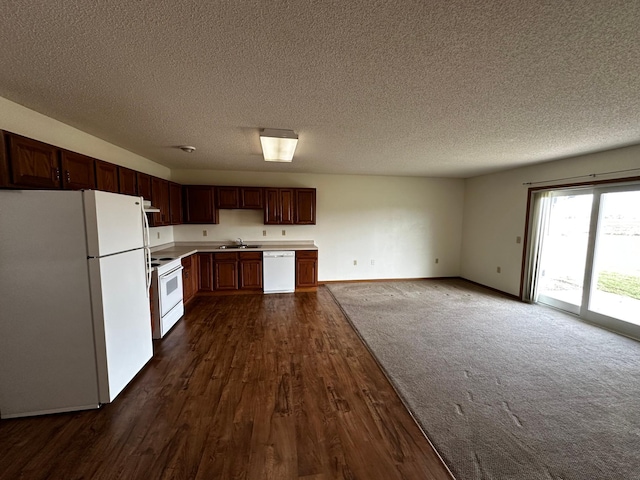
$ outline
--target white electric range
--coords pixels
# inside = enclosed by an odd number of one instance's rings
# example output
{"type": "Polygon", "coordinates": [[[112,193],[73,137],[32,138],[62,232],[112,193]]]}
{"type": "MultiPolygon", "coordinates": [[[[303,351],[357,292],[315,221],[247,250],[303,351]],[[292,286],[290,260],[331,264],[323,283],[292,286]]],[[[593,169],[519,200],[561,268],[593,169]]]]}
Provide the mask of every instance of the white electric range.
{"type": "Polygon", "coordinates": [[[180,258],[168,257],[151,257],[152,277],[152,300],[153,304],[152,313],[152,323],[153,339],[159,339],[164,337],[169,330],[181,319],[184,314],[182,272],[183,269],[180,258]]]}

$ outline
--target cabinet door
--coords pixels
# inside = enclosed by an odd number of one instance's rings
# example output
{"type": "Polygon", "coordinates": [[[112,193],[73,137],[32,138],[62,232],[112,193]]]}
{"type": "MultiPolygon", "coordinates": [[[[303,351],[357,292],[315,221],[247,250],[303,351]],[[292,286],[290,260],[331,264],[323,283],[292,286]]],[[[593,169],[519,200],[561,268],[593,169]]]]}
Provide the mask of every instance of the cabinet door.
{"type": "Polygon", "coordinates": [[[239,208],[239,191],[238,187],[215,186],[216,194],[216,204],[217,208],[224,209],[234,209],[239,208]]]}
{"type": "Polygon", "coordinates": [[[258,187],[240,187],[240,208],[247,209],[263,209],[263,192],[262,188],[258,187]]]}
{"type": "Polygon", "coordinates": [[[262,252],[239,252],[239,288],[243,289],[262,290],[262,252]]]}
{"type": "Polygon", "coordinates": [[[169,184],[169,194],[170,216],[170,223],[173,225],[182,224],[182,189],[181,185],[171,182],[169,184]]]}
{"type": "Polygon", "coordinates": [[[152,204],[161,211],[152,215],[152,220],[153,226],[163,226],[169,224],[169,181],[156,177],[152,177],[151,184],[152,182],[152,189],[151,193],[152,197],[152,204]]]}
{"type": "Polygon", "coordinates": [[[317,287],[318,284],[317,279],[317,267],[318,263],[317,258],[317,251],[296,251],[296,288],[317,287]]]}
{"type": "Polygon", "coordinates": [[[238,289],[238,274],[237,276],[238,262],[235,260],[220,260],[216,258],[214,260],[214,290],[234,290],[238,289]]]}
{"type": "Polygon", "coordinates": [[[6,147],[6,134],[0,130],[0,187],[7,187],[10,185],[9,176],[9,168],[8,157],[6,147]]]}
{"type": "Polygon", "coordinates": [[[213,255],[209,253],[198,253],[197,255],[198,259],[199,283],[198,289],[202,291],[213,291],[213,255]]]}
{"type": "Polygon", "coordinates": [[[123,167],[118,167],[119,177],[119,192],[123,194],[135,196],[141,196],[138,192],[137,179],[137,172],[133,170],[123,167]]]}
{"type": "Polygon", "coordinates": [[[152,200],[152,193],[151,176],[137,171],[137,195],[143,197],[143,199],[150,201],[152,200]]]}
{"type": "Polygon", "coordinates": [[[240,260],[239,287],[241,289],[258,290],[262,290],[262,260],[240,260]]]}
{"type": "Polygon", "coordinates": [[[280,207],[280,224],[294,224],[294,189],[279,189],[280,207]]]}
{"type": "Polygon", "coordinates": [[[8,134],[7,138],[9,142],[9,161],[11,173],[11,182],[12,186],[43,188],[61,188],[61,172],[59,166],[58,149],[53,146],[16,135],[8,134]]]}
{"type": "Polygon", "coordinates": [[[194,255],[188,257],[182,258],[181,262],[183,267],[183,300],[185,304],[194,296],[195,292],[192,281],[194,276],[194,271],[193,267],[195,263],[193,259],[194,255]]]}
{"type": "Polygon", "coordinates": [[[95,189],[95,161],[93,158],[72,152],[62,150],[61,155],[62,179],[62,185],[63,189],[73,190],[88,189],[95,189]]]}
{"type": "Polygon", "coordinates": [[[99,160],[95,160],[96,176],[96,188],[99,190],[108,192],[119,193],[118,169],[117,165],[99,160]]]}
{"type": "Polygon", "coordinates": [[[271,188],[264,188],[264,224],[279,224],[279,210],[280,206],[279,189],[271,188]]]}
{"type": "Polygon", "coordinates": [[[217,211],[214,207],[214,188],[211,186],[184,186],[184,219],[185,223],[204,224],[218,223],[217,211]]]}
{"type": "Polygon", "coordinates": [[[200,279],[199,274],[199,263],[197,260],[197,255],[192,255],[192,265],[191,288],[194,296],[198,292],[200,279]]]}
{"type": "Polygon", "coordinates": [[[316,225],[316,189],[295,189],[295,224],[299,224],[316,225]]]}

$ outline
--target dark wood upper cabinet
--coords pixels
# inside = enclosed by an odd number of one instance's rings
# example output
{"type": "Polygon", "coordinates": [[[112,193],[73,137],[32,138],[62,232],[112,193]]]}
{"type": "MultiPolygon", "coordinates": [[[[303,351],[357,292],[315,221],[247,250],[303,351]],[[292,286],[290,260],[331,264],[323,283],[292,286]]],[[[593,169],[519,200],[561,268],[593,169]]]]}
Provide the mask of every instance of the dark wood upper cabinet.
{"type": "Polygon", "coordinates": [[[141,196],[138,194],[137,179],[137,172],[131,169],[119,166],[118,168],[119,176],[119,192],[123,194],[135,196],[141,196]]]}
{"type": "Polygon", "coordinates": [[[157,213],[153,213],[152,218],[152,226],[162,226],[170,224],[169,217],[169,181],[156,177],[152,177],[151,181],[152,187],[152,205],[161,211],[157,213]]]}
{"type": "Polygon", "coordinates": [[[214,204],[214,187],[210,186],[205,186],[192,185],[183,187],[183,197],[184,203],[183,207],[184,213],[184,223],[203,224],[207,224],[218,223],[217,209],[214,204]]]}
{"type": "Polygon", "coordinates": [[[264,224],[294,224],[294,189],[280,188],[264,188],[264,224]]]}
{"type": "Polygon", "coordinates": [[[6,134],[0,130],[0,187],[7,187],[10,185],[9,176],[9,158],[7,152],[6,134]]]}
{"type": "Polygon", "coordinates": [[[316,189],[312,188],[305,189],[299,188],[301,189],[295,189],[295,197],[294,220],[295,224],[316,225],[316,189]]]}
{"type": "Polygon", "coordinates": [[[263,209],[263,189],[260,187],[240,187],[240,208],[247,209],[263,209]]]}
{"type": "Polygon", "coordinates": [[[280,224],[294,224],[294,189],[280,189],[280,224]]]}
{"type": "Polygon", "coordinates": [[[137,176],[137,195],[142,196],[144,200],[152,201],[152,193],[151,176],[137,171],[136,178],[137,176]]]}
{"type": "Polygon", "coordinates": [[[62,171],[62,185],[63,189],[75,190],[86,189],[96,189],[95,161],[93,158],[69,151],[62,150],[60,154],[62,171]]]}
{"type": "Polygon", "coordinates": [[[216,207],[220,209],[235,209],[239,208],[239,187],[215,186],[216,200],[216,207]]]}
{"type": "Polygon", "coordinates": [[[182,224],[183,219],[182,198],[182,186],[178,184],[173,182],[169,182],[169,220],[171,225],[182,224]]]}
{"type": "Polygon", "coordinates": [[[275,188],[264,188],[264,224],[279,224],[279,208],[280,204],[279,197],[279,189],[275,188]]]}
{"type": "Polygon", "coordinates": [[[299,188],[294,189],[282,188],[264,188],[264,224],[291,224],[316,225],[316,188],[299,188]]]}
{"type": "Polygon", "coordinates": [[[95,160],[96,176],[96,187],[98,190],[116,193],[120,193],[119,192],[118,166],[101,160],[95,160]]]}
{"type": "Polygon", "coordinates": [[[7,134],[10,170],[11,174],[10,180],[11,186],[41,188],[61,188],[61,173],[58,155],[59,148],[14,134],[7,134]]]}

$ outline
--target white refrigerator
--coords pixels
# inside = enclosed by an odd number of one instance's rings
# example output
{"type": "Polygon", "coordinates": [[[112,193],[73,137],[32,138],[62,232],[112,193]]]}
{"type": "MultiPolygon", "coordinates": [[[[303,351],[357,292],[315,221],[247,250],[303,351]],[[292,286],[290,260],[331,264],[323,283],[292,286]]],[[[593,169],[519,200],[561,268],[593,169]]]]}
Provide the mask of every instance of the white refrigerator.
{"type": "Polygon", "coordinates": [[[149,298],[148,249],[146,245],[145,220],[141,198],[97,191],[44,191],[0,190],[0,419],[95,408],[112,401],[153,356],[149,298]]]}

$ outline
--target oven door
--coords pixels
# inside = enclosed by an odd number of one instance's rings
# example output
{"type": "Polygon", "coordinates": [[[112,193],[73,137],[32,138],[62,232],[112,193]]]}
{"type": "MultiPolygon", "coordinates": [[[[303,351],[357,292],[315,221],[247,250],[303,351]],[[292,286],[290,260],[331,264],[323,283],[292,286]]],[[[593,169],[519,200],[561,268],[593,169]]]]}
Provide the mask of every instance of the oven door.
{"type": "Polygon", "coordinates": [[[177,305],[183,301],[183,294],[182,273],[183,267],[180,266],[158,277],[159,283],[159,301],[160,317],[164,317],[168,313],[177,305]]]}

